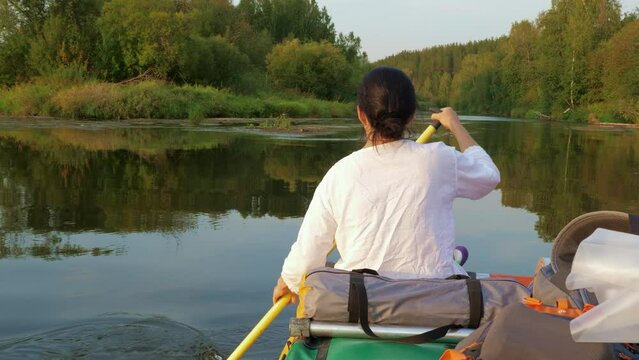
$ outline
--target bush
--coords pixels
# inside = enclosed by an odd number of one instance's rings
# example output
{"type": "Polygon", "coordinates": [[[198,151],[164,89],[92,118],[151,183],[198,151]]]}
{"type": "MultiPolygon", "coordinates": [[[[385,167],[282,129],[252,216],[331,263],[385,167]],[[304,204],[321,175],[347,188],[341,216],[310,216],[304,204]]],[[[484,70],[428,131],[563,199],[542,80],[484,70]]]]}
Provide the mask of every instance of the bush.
{"type": "Polygon", "coordinates": [[[0,103],[0,112],[6,115],[23,116],[50,115],[55,115],[55,114],[49,103],[51,96],[55,93],[56,89],[50,85],[33,83],[29,83],[19,85],[7,90],[3,90],[1,95],[2,99],[0,103]]]}
{"type": "Polygon", "coordinates": [[[285,94],[253,96],[235,95],[225,90],[220,90],[212,87],[187,85],[179,86],[159,81],[148,81],[127,85],[91,81],[60,90],[48,85],[36,83],[26,84],[7,89],[0,89],[0,113],[8,115],[46,115],[82,119],[117,119],[140,118],[175,119],[188,119],[193,122],[204,118],[227,117],[275,117],[285,113],[292,117],[352,117],[354,113],[353,103],[341,103],[285,94]]]}
{"type": "Polygon", "coordinates": [[[311,42],[303,44],[296,39],[278,44],[267,57],[268,72],[275,85],[280,88],[294,90],[303,93],[311,94],[324,99],[335,99],[342,98],[348,91],[352,69],[340,51],[332,45],[326,42],[311,42]]]}
{"type": "Polygon", "coordinates": [[[188,114],[188,119],[190,124],[195,125],[200,125],[202,121],[205,117],[203,110],[199,105],[194,105],[189,109],[188,114]]]}
{"type": "Polygon", "coordinates": [[[582,108],[575,108],[567,112],[562,113],[561,118],[562,120],[566,120],[572,122],[584,123],[588,121],[589,117],[589,113],[586,109],[582,108]]]}
{"type": "Polygon", "coordinates": [[[218,86],[216,87],[231,87],[237,84],[250,65],[248,57],[235,47],[220,36],[205,38],[198,36],[193,36],[187,43],[186,48],[180,61],[180,68],[185,82],[191,83],[218,86]]]}
{"type": "Polygon", "coordinates": [[[78,86],[75,86],[58,92],[52,99],[53,105],[58,108],[61,115],[66,117],[77,118],[100,119],[119,119],[127,117],[126,98],[121,86],[116,84],[106,83],[89,83],[78,86]]]}

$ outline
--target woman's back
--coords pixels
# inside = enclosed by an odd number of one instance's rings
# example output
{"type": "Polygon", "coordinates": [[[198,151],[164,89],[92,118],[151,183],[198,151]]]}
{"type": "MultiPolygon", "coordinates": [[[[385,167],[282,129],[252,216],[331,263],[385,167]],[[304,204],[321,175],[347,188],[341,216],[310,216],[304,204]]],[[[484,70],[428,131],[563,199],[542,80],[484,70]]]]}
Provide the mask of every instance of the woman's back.
{"type": "MultiPolygon", "coordinates": [[[[468,157],[441,143],[421,145],[408,140],[401,140],[373,147],[365,148],[355,152],[336,163],[323,180],[317,194],[327,206],[319,211],[328,211],[336,222],[335,238],[341,258],[335,267],[345,269],[370,268],[391,277],[444,277],[465,272],[453,262],[454,239],[453,200],[460,195],[470,196],[458,193],[460,169],[456,166],[458,157],[468,157]]],[[[494,188],[499,179],[497,170],[482,149],[478,148],[471,151],[477,153],[480,159],[462,162],[466,167],[460,179],[464,182],[469,172],[473,172],[474,178],[483,178],[484,186],[474,187],[476,197],[481,197],[494,188]]],[[[312,211],[306,216],[316,216],[312,211]]]]}

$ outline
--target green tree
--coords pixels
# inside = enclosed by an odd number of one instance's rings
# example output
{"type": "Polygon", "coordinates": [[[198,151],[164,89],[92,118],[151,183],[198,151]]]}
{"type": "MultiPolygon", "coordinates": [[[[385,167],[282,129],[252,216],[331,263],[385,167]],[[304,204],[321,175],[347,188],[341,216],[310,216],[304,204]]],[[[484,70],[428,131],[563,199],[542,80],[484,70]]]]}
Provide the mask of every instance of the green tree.
{"type": "Polygon", "coordinates": [[[588,90],[588,81],[587,67],[588,56],[600,43],[610,37],[620,26],[621,19],[619,3],[615,0],[554,0],[550,10],[540,16],[539,23],[541,31],[537,54],[540,83],[541,106],[546,111],[553,111],[555,114],[573,109],[581,103],[588,90]]]}
{"type": "Polygon", "coordinates": [[[491,113],[499,110],[500,106],[500,101],[499,91],[500,85],[499,62],[498,55],[494,52],[469,55],[464,58],[460,71],[453,77],[450,99],[452,105],[467,113],[491,113]]]}
{"type": "Polygon", "coordinates": [[[449,104],[449,100],[451,89],[452,78],[450,73],[446,72],[439,78],[437,96],[437,101],[438,105],[444,106],[449,104]]]}
{"type": "Polygon", "coordinates": [[[239,11],[250,21],[252,26],[258,30],[268,30],[276,43],[288,38],[296,38],[302,41],[320,41],[324,40],[333,43],[336,35],[332,20],[325,8],[320,9],[316,0],[240,0],[238,7],[239,11]]]}
{"type": "Polygon", "coordinates": [[[304,93],[308,93],[322,98],[337,99],[347,96],[348,86],[352,69],[340,51],[328,42],[311,42],[303,44],[298,40],[284,42],[274,47],[273,51],[267,57],[268,73],[275,85],[284,89],[292,89],[304,93]]]}
{"type": "Polygon", "coordinates": [[[602,49],[603,65],[603,91],[605,99],[615,108],[615,111],[625,119],[637,122],[639,123],[639,19],[629,23],[605,44],[602,49]]]}
{"type": "Polygon", "coordinates": [[[182,54],[180,61],[180,73],[182,74],[183,80],[189,83],[212,85],[219,87],[232,87],[246,70],[249,64],[249,60],[247,56],[241,52],[233,45],[220,36],[206,38],[198,36],[193,36],[187,43],[182,54]]]}
{"type": "Polygon", "coordinates": [[[242,16],[238,16],[236,20],[227,31],[225,36],[228,41],[236,46],[241,51],[247,55],[253,65],[259,69],[263,70],[266,65],[266,55],[273,49],[273,41],[267,30],[256,31],[246,19],[242,16]]]}
{"type": "Polygon", "coordinates": [[[361,50],[361,40],[359,37],[355,36],[353,32],[348,33],[350,34],[345,35],[341,33],[337,36],[335,43],[336,47],[341,50],[347,61],[351,63],[360,62],[367,62],[367,54],[361,50]]]}
{"type": "Polygon", "coordinates": [[[224,35],[234,19],[236,10],[230,0],[188,0],[185,5],[182,11],[188,13],[189,21],[195,32],[199,35],[205,37],[209,37],[217,35],[224,35]]]}
{"type": "Polygon", "coordinates": [[[530,109],[535,107],[539,100],[534,54],[535,48],[535,44],[538,39],[538,30],[536,26],[528,20],[512,24],[511,30],[504,47],[504,56],[502,62],[503,82],[503,86],[507,91],[507,105],[510,112],[513,108],[522,109],[530,109]]]}
{"type": "Polygon", "coordinates": [[[24,80],[33,75],[41,74],[62,66],[77,64],[90,67],[95,54],[95,44],[98,35],[94,25],[102,5],[102,0],[0,0],[0,82],[7,85],[24,80]]]}
{"type": "Polygon", "coordinates": [[[102,38],[102,45],[100,50],[102,59],[101,68],[104,76],[111,80],[123,80],[150,70],[156,77],[172,79],[176,77],[178,72],[178,63],[189,35],[188,20],[173,0],[113,0],[103,6],[103,14],[99,20],[98,25],[102,38]]]}
{"type": "Polygon", "coordinates": [[[95,23],[100,14],[104,0],[57,0],[50,5],[49,14],[42,25],[41,34],[30,39],[29,66],[39,73],[45,73],[66,66],[79,66],[87,70],[92,67],[97,53],[95,45],[98,41],[99,35],[95,23]]]}

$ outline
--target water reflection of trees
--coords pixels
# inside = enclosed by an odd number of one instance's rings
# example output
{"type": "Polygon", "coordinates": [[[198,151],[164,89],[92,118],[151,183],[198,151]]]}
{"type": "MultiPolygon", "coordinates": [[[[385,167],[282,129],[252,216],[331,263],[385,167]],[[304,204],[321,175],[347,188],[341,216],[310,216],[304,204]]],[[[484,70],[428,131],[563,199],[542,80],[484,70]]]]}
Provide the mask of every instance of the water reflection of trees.
{"type": "Polygon", "coordinates": [[[62,236],[56,233],[48,233],[41,235],[37,235],[21,233],[10,233],[0,232],[0,259],[7,258],[18,258],[28,256],[37,257],[46,260],[58,260],[63,258],[87,255],[95,256],[116,255],[122,255],[125,251],[123,247],[93,247],[89,248],[63,240],[62,236]]]}
{"type": "Polygon", "coordinates": [[[628,212],[639,212],[639,137],[638,131],[611,130],[592,128],[572,128],[550,123],[532,123],[500,122],[477,125],[474,129],[480,143],[485,145],[500,169],[501,175],[502,205],[525,209],[540,216],[535,227],[541,238],[550,242],[570,220],[585,212],[607,209],[628,212]]]}
{"type": "MultiPolygon", "coordinates": [[[[207,214],[213,222],[233,209],[243,216],[299,217],[303,215],[317,183],[333,163],[356,148],[358,143],[339,141],[314,142],[277,140],[228,132],[190,131],[178,129],[110,129],[89,131],[77,129],[31,129],[0,133],[0,225],[4,231],[18,232],[28,230],[36,232],[93,230],[111,232],[154,231],[173,233],[187,231],[197,226],[196,214],[207,214]]],[[[502,173],[502,203],[507,206],[525,209],[538,215],[536,229],[543,240],[551,240],[566,223],[583,212],[605,209],[639,213],[639,136],[637,132],[572,129],[549,123],[499,122],[481,122],[468,125],[479,142],[492,154],[502,173]]]]}
{"type": "Polygon", "coordinates": [[[217,132],[188,131],[177,129],[117,129],[94,131],[71,129],[33,129],[0,133],[0,223],[3,229],[11,231],[30,229],[37,232],[96,230],[110,232],[150,231],[181,232],[196,228],[196,214],[209,214],[212,219],[235,209],[243,216],[260,216],[269,215],[279,217],[300,216],[305,210],[316,185],[326,171],[345,151],[335,150],[336,144],[327,142],[312,147],[300,141],[271,141],[261,137],[241,137],[237,134],[217,132]]]}

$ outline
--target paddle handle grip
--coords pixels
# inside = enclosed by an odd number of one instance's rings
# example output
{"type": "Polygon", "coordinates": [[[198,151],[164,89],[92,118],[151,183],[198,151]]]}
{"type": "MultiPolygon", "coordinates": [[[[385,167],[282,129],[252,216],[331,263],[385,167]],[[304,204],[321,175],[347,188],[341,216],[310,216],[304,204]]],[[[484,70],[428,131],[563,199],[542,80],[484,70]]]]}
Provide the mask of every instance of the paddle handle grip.
{"type": "Polygon", "coordinates": [[[432,136],[442,124],[438,121],[436,120],[431,124],[427,127],[427,128],[419,137],[416,141],[416,142],[420,144],[424,144],[429,141],[432,136]]]}
{"type": "Polygon", "coordinates": [[[278,300],[256,325],[238,346],[228,358],[227,360],[239,360],[274,320],[289,303],[292,295],[288,294],[278,300]]]}

